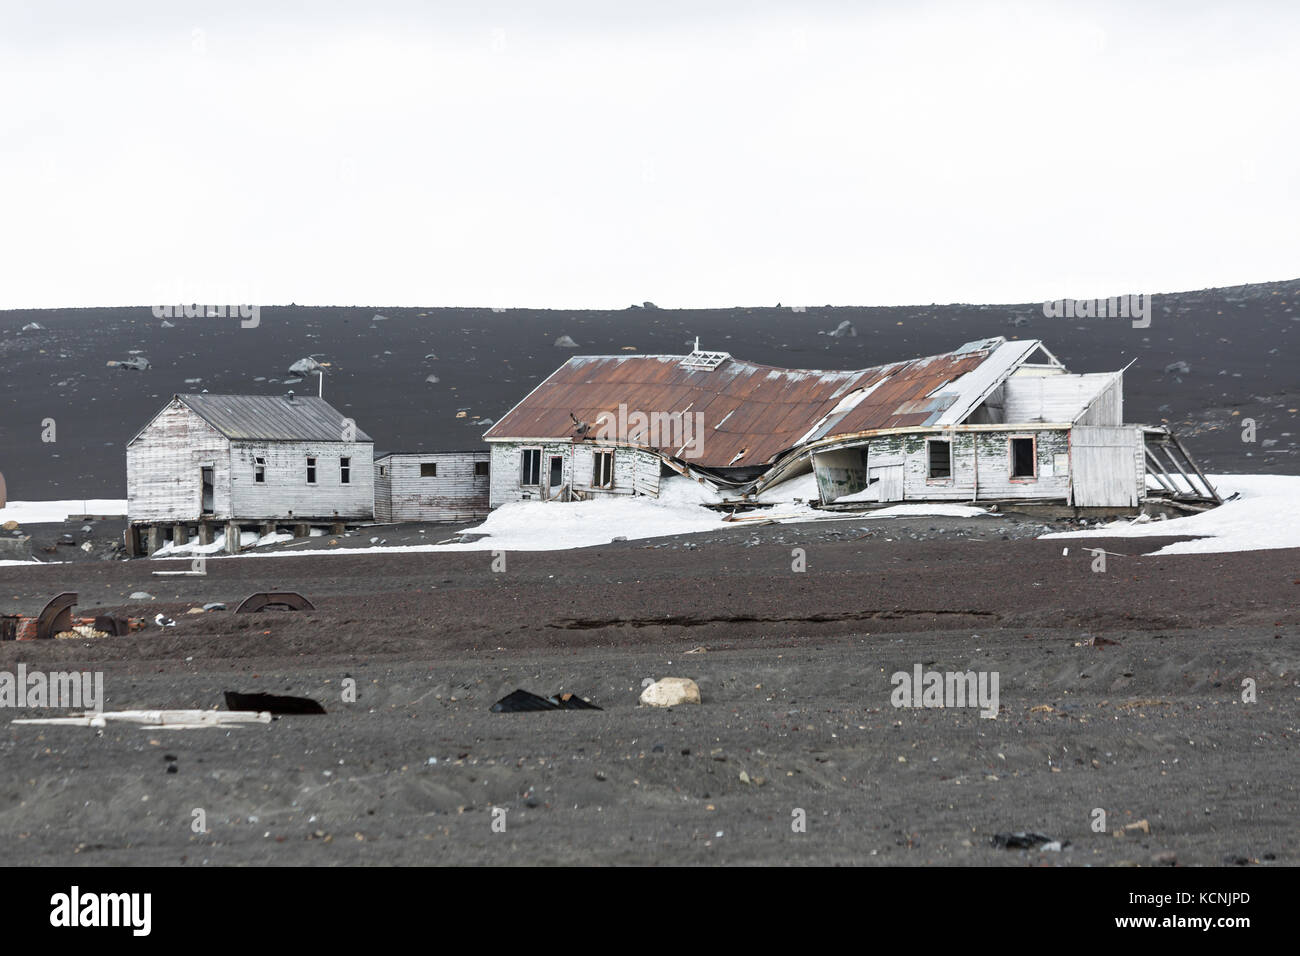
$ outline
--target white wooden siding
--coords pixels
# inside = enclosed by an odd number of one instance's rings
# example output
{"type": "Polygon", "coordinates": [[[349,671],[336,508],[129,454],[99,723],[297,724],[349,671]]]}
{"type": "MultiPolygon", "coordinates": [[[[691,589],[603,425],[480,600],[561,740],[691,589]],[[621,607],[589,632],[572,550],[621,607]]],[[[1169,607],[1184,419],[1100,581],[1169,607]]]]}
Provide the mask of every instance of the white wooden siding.
{"type": "Polygon", "coordinates": [[[564,485],[588,498],[614,496],[643,495],[658,497],[661,467],[658,455],[642,449],[623,447],[612,447],[614,454],[614,480],[611,488],[593,488],[593,450],[611,448],[590,443],[565,441],[537,443],[517,442],[491,442],[491,459],[490,506],[494,508],[511,501],[557,499],[564,485]],[[521,486],[521,451],[527,448],[540,448],[542,453],[539,486],[521,486]],[[549,487],[550,460],[553,455],[563,459],[561,487],[549,487]]]}
{"type": "Polygon", "coordinates": [[[1106,427],[1102,426],[1075,426],[1071,436],[1072,483],[1072,504],[1081,507],[1134,507],[1144,495],[1145,481],[1144,439],[1140,429],[1135,426],[1106,427]]]}
{"type": "Polygon", "coordinates": [[[214,520],[231,515],[229,440],[180,401],[172,401],[127,447],[128,516],[131,521],[175,521],[196,520],[201,517],[201,467],[210,466],[214,468],[214,520]]]}
{"type": "MultiPolygon", "coordinates": [[[[886,436],[867,441],[869,476],[888,483],[888,500],[974,500],[977,492],[976,459],[978,454],[978,499],[1066,499],[1070,493],[1068,431],[1026,429],[1016,431],[928,433],[886,436]],[[1037,478],[1029,480],[1010,478],[1009,438],[1031,436],[1036,438],[1037,478]],[[926,438],[949,438],[952,443],[952,476],[948,479],[929,479],[926,438]],[[896,468],[902,463],[901,488],[896,468]]],[[[882,482],[877,480],[871,487],[877,489],[876,501],[882,482]]]]}
{"type": "MultiPolygon", "coordinates": [[[[1092,402],[1095,415],[1101,418],[1113,413],[1114,407],[1105,400],[1098,406],[1094,401],[1115,383],[1113,373],[1095,374],[1063,374],[1015,374],[1004,383],[1003,422],[1008,425],[1042,422],[1074,422],[1092,402]]],[[[1118,424],[1120,421],[1098,420],[1094,424],[1118,424]]]]}
{"type": "Polygon", "coordinates": [[[356,442],[231,441],[231,501],[234,519],[289,520],[305,521],[310,519],[371,520],[374,513],[373,444],[356,442]],[[350,483],[341,484],[340,460],[343,456],[351,459],[350,483]],[[253,478],[256,457],[265,459],[265,482],[257,483],[253,478]],[[306,458],[316,457],[316,483],[307,484],[306,458]]]}
{"type": "Polygon", "coordinates": [[[1103,426],[1123,426],[1123,375],[1116,374],[1111,382],[1093,402],[1092,406],[1077,418],[1077,424],[1103,426]]]}
{"type": "Polygon", "coordinates": [[[490,475],[475,475],[476,462],[490,462],[489,450],[471,452],[386,455],[375,463],[375,515],[377,521],[469,521],[485,517],[489,510],[490,475]],[[422,463],[436,463],[437,476],[421,477],[422,463]],[[378,472],[382,464],[388,473],[381,477],[378,472]]]}

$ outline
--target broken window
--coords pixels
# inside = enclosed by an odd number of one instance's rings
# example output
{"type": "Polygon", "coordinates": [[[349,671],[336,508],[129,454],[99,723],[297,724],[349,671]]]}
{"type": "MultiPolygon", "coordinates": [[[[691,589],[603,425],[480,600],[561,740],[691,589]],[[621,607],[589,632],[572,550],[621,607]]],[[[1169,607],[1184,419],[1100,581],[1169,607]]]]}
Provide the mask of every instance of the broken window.
{"type": "Polygon", "coordinates": [[[562,456],[551,456],[549,464],[549,477],[548,486],[554,488],[563,485],[563,466],[564,460],[562,456]]]}
{"type": "Polygon", "coordinates": [[[613,484],[613,467],[614,451],[597,451],[593,453],[593,465],[592,488],[611,488],[613,484]]]}
{"type": "Polygon", "coordinates": [[[420,477],[424,478],[437,477],[437,462],[422,462],[420,465],[420,477]]]}
{"type": "Polygon", "coordinates": [[[265,459],[262,457],[256,457],[255,462],[254,477],[255,483],[265,483],[265,459]]]}
{"type": "Polygon", "coordinates": [[[952,475],[952,465],[951,442],[947,440],[932,439],[927,441],[928,461],[927,477],[931,479],[950,479],[952,475]]]}
{"type": "Polygon", "coordinates": [[[387,477],[387,466],[381,465],[378,470],[380,477],[387,477]]]}
{"type": "Polygon", "coordinates": [[[314,457],[306,457],[306,480],[307,484],[316,484],[316,473],[317,459],[314,457]]]}
{"type": "Polygon", "coordinates": [[[484,477],[489,475],[489,462],[485,461],[475,462],[474,474],[478,477],[484,477]]]}
{"type": "Polygon", "coordinates": [[[540,472],[542,452],[540,448],[527,448],[521,450],[521,466],[520,485],[525,486],[536,486],[540,484],[540,472]]]}
{"type": "Polygon", "coordinates": [[[1018,437],[1010,439],[1011,478],[1032,479],[1036,477],[1035,439],[1031,437],[1018,437]]]}
{"type": "Polygon", "coordinates": [[[341,484],[350,484],[350,475],[351,461],[350,457],[340,457],[340,478],[341,484]]]}

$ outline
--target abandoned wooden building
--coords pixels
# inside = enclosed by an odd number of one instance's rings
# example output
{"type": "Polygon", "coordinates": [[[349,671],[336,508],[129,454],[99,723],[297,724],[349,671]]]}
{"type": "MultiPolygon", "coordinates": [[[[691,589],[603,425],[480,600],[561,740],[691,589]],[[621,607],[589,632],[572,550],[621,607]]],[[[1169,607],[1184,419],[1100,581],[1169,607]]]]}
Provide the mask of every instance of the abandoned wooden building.
{"type": "Polygon", "coordinates": [[[282,526],[297,535],[307,535],[312,525],[327,525],[340,531],[347,524],[374,520],[373,440],[322,398],[287,395],[178,394],[127,444],[128,550],[133,555],[155,552],[169,540],[184,545],[196,531],[201,544],[212,544],[215,533],[225,533],[227,551],[238,552],[243,529],[266,534],[282,526]]]}
{"type": "Polygon", "coordinates": [[[1220,500],[1180,442],[1167,430],[1123,422],[1123,371],[1071,374],[1041,341],[996,337],[968,343],[949,353],[850,371],[783,369],[741,361],[723,352],[693,352],[690,356],[636,355],[572,357],[485,433],[491,449],[491,506],[522,499],[565,500],[610,495],[657,495],[662,475],[685,474],[740,501],[799,474],[814,473],[822,506],[867,507],[903,501],[1026,502],[1064,506],[1077,512],[1133,511],[1152,495],[1195,506],[1220,500]]]}
{"type": "Polygon", "coordinates": [[[375,520],[379,522],[459,522],[485,518],[489,512],[489,453],[487,449],[469,451],[414,453],[384,453],[375,458],[375,520]]]}

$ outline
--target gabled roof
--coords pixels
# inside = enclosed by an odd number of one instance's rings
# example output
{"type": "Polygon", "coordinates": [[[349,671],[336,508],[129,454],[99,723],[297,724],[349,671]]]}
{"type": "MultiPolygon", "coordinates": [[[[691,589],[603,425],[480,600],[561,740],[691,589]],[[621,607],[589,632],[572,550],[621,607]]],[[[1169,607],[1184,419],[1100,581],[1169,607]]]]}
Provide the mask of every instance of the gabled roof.
{"type": "MultiPolygon", "coordinates": [[[[173,399],[182,402],[226,437],[233,440],[267,440],[339,442],[344,440],[346,417],[322,398],[310,396],[294,396],[291,404],[285,395],[218,395],[204,394],[176,394],[173,399]]],[[[359,428],[355,428],[355,437],[347,440],[372,443],[372,438],[359,428]]]]}
{"type": "MultiPolygon", "coordinates": [[[[947,424],[951,416],[963,418],[1040,344],[1035,340],[1008,342],[1000,337],[969,343],[953,352],[864,369],[843,371],[783,369],[726,358],[712,370],[694,367],[681,356],[649,355],[592,356],[571,358],[485,433],[485,440],[565,440],[575,435],[570,413],[588,424],[618,415],[621,404],[631,413],[671,415],[682,413],[703,425],[703,438],[691,463],[706,468],[760,466],[768,464],[784,451],[810,440],[883,428],[947,424]]],[[[673,456],[680,449],[663,447],[658,450],[673,456]]],[[[634,443],[642,435],[625,436],[634,443]]]]}

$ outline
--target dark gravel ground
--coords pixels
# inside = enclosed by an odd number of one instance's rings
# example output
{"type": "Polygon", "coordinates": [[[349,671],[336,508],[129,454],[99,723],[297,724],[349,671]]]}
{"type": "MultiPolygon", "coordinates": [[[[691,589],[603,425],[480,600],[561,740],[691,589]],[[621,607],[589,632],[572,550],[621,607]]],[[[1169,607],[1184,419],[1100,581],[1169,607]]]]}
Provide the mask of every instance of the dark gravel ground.
{"type": "Polygon", "coordinates": [[[30,612],[57,590],[79,591],[80,606],[174,616],[179,626],[125,638],[0,645],[0,669],[103,670],[108,709],[219,706],[224,689],[307,695],[322,701],[330,713],[226,731],[4,726],[0,733],[0,834],[9,864],[694,863],[1202,864],[1289,865],[1300,859],[1297,811],[1300,641],[1300,551],[1155,557],[1164,540],[1088,541],[1119,553],[1099,575],[1073,546],[991,533],[980,521],[877,521],[869,535],[852,525],[789,525],[559,552],[510,554],[506,573],[492,573],[487,552],[211,560],[206,577],[152,577],[171,562],[133,561],[0,569],[5,608],[30,612]],[[970,709],[894,709],[889,675],[913,668],[998,672],[1001,712],[993,721],[970,709]],[[185,614],[191,606],[272,588],[297,589],[316,601],[316,613],[185,614]],[[519,686],[541,694],[572,690],[604,711],[493,715],[490,703],[519,686]],[[704,704],[659,711],[636,704],[643,678],[690,676],[700,684],[704,704]],[[1061,852],[992,849],[993,833],[1032,829],[1070,842],[1061,852]],[[1110,832],[1146,820],[1122,837],[1091,829],[1098,807],[1110,832]],[[791,571],[791,547],[807,549],[807,572],[791,571]],[[1255,680],[1258,702],[1241,702],[1242,678],[1255,680]],[[348,677],[358,686],[355,704],[341,700],[348,677]],[[493,807],[504,811],[505,833],[493,832],[493,807]],[[191,829],[200,809],[208,832],[191,829]],[[801,809],[807,832],[790,826],[801,809]],[[157,599],[130,602],[137,589],[157,599]]]}

